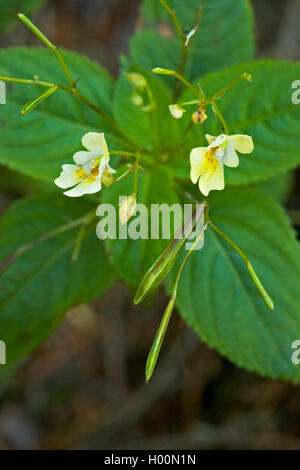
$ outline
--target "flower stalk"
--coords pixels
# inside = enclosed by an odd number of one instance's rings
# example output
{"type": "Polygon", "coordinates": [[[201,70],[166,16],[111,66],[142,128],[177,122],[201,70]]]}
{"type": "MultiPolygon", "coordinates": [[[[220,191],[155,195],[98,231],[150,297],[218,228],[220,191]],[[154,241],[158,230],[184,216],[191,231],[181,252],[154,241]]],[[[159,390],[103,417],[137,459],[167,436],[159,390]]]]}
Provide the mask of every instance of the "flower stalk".
{"type": "Polygon", "coordinates": [[[17,16],[48,48],[54,52],[60,63],[63,69],[69,83],[72,88],[74,84],[74,83],[71,77],[69,70],[61,53],[57,47],[35,26],[27,16],[21,13],[20,12],[17,16]]]}

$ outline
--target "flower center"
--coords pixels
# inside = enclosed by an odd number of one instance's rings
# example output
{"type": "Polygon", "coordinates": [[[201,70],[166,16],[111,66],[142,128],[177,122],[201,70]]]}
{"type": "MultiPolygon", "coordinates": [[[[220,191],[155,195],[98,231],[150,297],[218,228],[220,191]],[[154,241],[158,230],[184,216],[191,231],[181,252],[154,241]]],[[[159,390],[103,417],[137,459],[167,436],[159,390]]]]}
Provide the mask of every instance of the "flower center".
{"type": "Polygon", "coordinates": [[[211,171],[213,173],[216,171],[219,165],[219,162],[217,158],[215,158],[215,156],[216,152],[220,149],[217,147],[212,147],[206,154],[206,159],[207,169],[211,171]]]}
{"type": "Polygon", "coordinates": [[[84,179],[89,176],[88,175],[86,171],[82,168],[80,168],[75,171],[75,172],[78,177],[80,180],[84,180],[84,179]]]}

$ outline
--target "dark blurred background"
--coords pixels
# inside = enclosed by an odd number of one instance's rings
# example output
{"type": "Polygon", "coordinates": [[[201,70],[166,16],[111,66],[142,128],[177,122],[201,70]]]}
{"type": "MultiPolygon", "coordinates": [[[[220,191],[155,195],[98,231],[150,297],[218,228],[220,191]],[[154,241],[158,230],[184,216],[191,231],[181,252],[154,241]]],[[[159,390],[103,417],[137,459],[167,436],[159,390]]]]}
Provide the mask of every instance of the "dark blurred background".
{"type": "MultiPolygon", "coordinates": [[[[300,388],[280,381],[267,380],[237,368],[204,345],[175,313],[172,319],[154,376],[149,385],[144,384],[144,370],[145,360],[167,301],[163,292],[159,292],[154,301],[143,307],[132,307],[132,293],[119,283],[102,298],[91,305],[78,307],[67,313],[64,321],[48,342],[23,363],[16,373],[0,385],[0,449],[74,449],[78,448],[117,449],[300,449],[300,388]]],[[[34,20],[55,44],[81,52],[98,61],[117,76],[119,54],[126,53],[128,39],[140,24],[138,0],[51,0],[33,16],[34,20]]],[[[253,0],[256,17],[256,32],[258,55],[296,60],[300,59],[300,0],[253,0]]],[[[21,184],[18,176],[1,168],[0,211],[4,211],[14,199],[27,192],[26,182],[21,184]]],[[[16,24],[7,32],[0,34],[0,47],[11,45],[41,45],[22,24],[16,24]]]]}

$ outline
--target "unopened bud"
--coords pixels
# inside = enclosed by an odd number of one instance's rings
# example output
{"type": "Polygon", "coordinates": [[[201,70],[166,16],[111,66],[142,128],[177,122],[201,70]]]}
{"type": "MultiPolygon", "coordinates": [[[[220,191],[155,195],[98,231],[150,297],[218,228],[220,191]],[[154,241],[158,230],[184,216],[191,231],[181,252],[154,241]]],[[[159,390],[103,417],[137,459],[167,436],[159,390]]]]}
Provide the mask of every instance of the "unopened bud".
{"type": "Polygon", "coordinates": [[[252,76],[250,74],[246,73],[245,74],[244,72],[243,77],[250,82],[252,82],[252,76]]]}
{"type": "Polygon", "coordinates": [[[173,104],[169,105],[169,110],[171,114],[175,119],[179,119],[182,118],[183,114],[185,111],[185,110],[181,105],[177,104],[173,104]]]}
{"type": "Polygon", "coordinates": [[[119,217],[122,224],[124,224],[135,214],[137,201],[136,203],[136,198],[135,194],[133,194],[129,196],[126,196],[123,200],[120,205],[119,212],[119,217]]]}
{"type": "Polygon", "coordinates": [[[129,81],[132,85],[138,89],[143,89],[147,86],[147,82],[144,76],[138,73],[136,73],[130,72],[132,73],[127,73],[126,76],[129,81]]]}
{"type": "Polygon", "coordinates": [[[139,93],[135,92],[133,92],[130,97],[131,101],[134,106],[140,107],[142,106],[144,102],[143,98],[139,93]]]}
{"type": "Polygon", "coordinates": [[[192,113],[192,119],[195,124],[203,123],[207,118],[208,117],[206,113],[205,107],[201,106],[199,106],[198,110],[192,113]]]}
{"type": "Polygon", "coordinates": [[[114,179],[113,175],[109,169],[108,167],[103,173],[102,176],[101,181],[104,185],[104,186],[108,187],[112,185],[115,181],[115,177],[114,179]]]}

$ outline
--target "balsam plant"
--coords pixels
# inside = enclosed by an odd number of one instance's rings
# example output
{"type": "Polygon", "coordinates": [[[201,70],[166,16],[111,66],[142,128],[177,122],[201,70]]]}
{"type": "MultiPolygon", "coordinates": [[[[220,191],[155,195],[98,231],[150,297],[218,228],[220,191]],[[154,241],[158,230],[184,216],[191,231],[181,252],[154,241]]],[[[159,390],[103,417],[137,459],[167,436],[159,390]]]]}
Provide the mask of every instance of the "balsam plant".
{"type": "Polygon", "coordinates": [[[0,80],[8,82],[7,105],[0,107],[0,163],[24,175],[44,183],[44,189],[13,204],[1,221],[0,336],[7,344],[7,363],[12,366],[42,343],[55,329],[68,308],[100,297],[119,275],[137,293],[133,302],[138,303],[163,283],[170,299],[147,360],[146,379],[151,378],[174,305],[202,340],[239,366],[266,376],[297,382],[300,377],[299,367],[291,361],[292,343],[300,337],[300,249],[290,220],[282,207],[291,189],[291,172],[300,162],[299,106],[292,103],[292,83],[300,77],[300,64],[267,60],[254,61],[253,14],[249,0],[142,0],[143,26],[130,41],[128,58],[121,57],[120,77],[116,81],[99,65],[76,53],[58,49],[24,14],[18,16],[46,46],[42,48],[9,48],[0,52],[0,80]],[[95,231],[97,220],[96,210],[100,202],[118,205],[120,195],[126,196],[119,207],[121,223],[132,221],[138,202],[146,204],[203,203],[178,230],[190,234],[204,214],[204,223],[195,240],[196,245],[206,235],[202,250],[183,250],[186,239],[174,236],[166,247],[164,240],[97,239],[95,231]]]}

